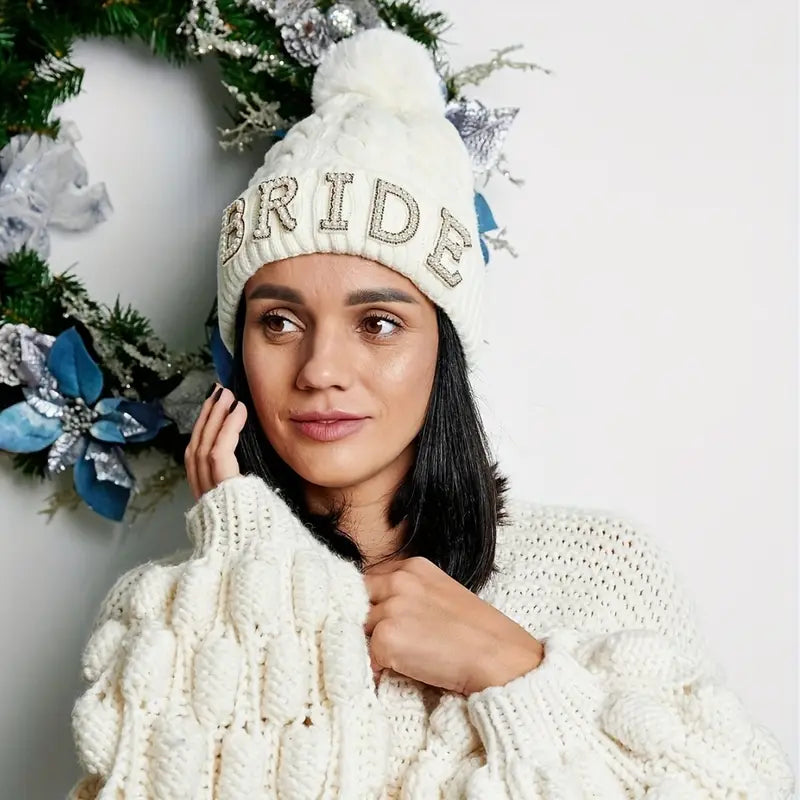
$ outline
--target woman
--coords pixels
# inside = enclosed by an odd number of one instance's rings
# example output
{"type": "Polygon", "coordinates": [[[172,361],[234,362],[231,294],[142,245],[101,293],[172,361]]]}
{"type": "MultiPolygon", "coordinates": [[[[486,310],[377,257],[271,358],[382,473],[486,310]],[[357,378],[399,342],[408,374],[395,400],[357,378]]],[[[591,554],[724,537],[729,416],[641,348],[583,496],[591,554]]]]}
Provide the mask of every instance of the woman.
{"type": "Polygon", "coordinates": [[[218,265],[219,330],[235,364],[230,388],[215,386],[203,405],[186,451],[187,476],[197,502],[186,514],[191,551],[129,571],[109,591],[83,658],[89,689],[75,704],[72,727],[86,776],[71,792],[73,798],[474,798],[646,798],[652,800],[791,797],[795,780],[775,737],[752,721],[704,651],[690,601],[670,565],[646,534],[613,515],[585,509],[541,505],[506,497],[506,481],[491,461],[468,378],[477,351],[482,274],[469,159],[455,129],[445,120],[436,72],[425,48],[397,32],[374,29],[338,43],[314,76],[314,113],[293,127],[223,216],[218,265]]]}

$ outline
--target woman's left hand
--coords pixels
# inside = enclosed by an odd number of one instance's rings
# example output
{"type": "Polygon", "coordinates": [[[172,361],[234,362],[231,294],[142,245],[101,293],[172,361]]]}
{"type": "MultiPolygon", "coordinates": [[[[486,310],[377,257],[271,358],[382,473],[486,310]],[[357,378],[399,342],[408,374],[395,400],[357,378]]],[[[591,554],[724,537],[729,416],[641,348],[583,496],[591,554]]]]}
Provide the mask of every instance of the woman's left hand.
{"type": "Polygon", "coordinates": [[[370,608],[365,625],[373,671],[376,678],[382,669],[387,668],[427,684],[467,695],[493,685],[502,685],[539,665],[544,655],[542,644],[519,625],[476,595],[424,557],[413,557],[408,559],[378,564],[365,570],[364,579],[370,601],[370,608]]]}

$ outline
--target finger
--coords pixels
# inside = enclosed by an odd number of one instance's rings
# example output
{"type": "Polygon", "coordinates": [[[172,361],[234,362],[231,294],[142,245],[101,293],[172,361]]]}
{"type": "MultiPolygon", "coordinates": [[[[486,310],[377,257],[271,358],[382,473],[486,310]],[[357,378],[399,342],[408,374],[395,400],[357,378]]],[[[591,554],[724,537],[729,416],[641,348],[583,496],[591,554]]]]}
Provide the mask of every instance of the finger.
{"type": "Polygon", "coordinates": [[[367,636],[371,637],[374,629],[378,622],[387,616],[385,604],[380,603],[378,604],[371,604],[369,611],[365,619],[364,626],[364,631],[367,636]]]}
{"type": "Polygon", "coordinates": [[[204,434],[209,418],[218,398],[224,389],[219,383],[215,381],[215,387],[212,394],[204,403],[193,430],[192,467],[195,477],[197,493],[198,497],[206,491],[207,485],[207,476],[203,473],[202,463],[203,459],[200,453],[204,434]]]}
{"type": "Polygon", "coordinates": [[[200,489],[196,466],[196,452],[199,442],[201,432],[212,406],[212,394],[218,390],[219,384],[215,381],[207,393],[206,398],[193,425],[192,432],[184,454],[184,462],[188,480],[195,499],[199,499],[200,489]]]}
{"type": "Polygon", "coordinates": [[[370,572],[362,576],[371,603],[380,603],[394,595],[413,590],[412,586],[416,585],[414,578],[395,569],[381,572],[370,572]]]}
{"type": "Polygon", "coordinates": [[[211,474],[210,453],[230,407],[235,399],[233,394],[229,389],[222,387],[211,398],[213,402],[208,415],[200,432],[200,437],[196,454],[195,463],[200,486],[201,494],[212,489],[215,485],[211,474]]]}
{"type": "Polygon", "coordinates": [[[243,403],[234,400],[233,406],[226,414],[209,456],[209,461],[212,480],[216,486],[224,480],[239,474],[239,465],[235,455],[240,433],[247,418],[247,410],[243,403]]]}

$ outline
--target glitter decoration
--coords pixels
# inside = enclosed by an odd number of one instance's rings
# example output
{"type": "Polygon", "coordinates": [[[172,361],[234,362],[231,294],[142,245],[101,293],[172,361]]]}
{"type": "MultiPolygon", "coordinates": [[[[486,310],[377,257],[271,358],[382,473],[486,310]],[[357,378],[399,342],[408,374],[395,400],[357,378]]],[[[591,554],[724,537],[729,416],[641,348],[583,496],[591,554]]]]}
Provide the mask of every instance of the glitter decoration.
{"type": "Polygon", "coordinates": [[[343,4],[351,8],[356,14],[360,30],[377,27],[388,27],[386,23],[380,16],[377,5],[369,0],[344,0],[343,4]]]}
{"type": "Polygon", "coordinates": [[[75,467],[74,481],[80,495],[97,512],[114,519],[121,519],[133,482],[132,475],[124,463],[118,443],[150,441],[167,422],[158,403],[131,402],[119,397],[99,398],[103,385],[103,374],[89,354],[75,327],[70,327],[55,338],[49,350],[37,384],[23,387],[24,400],[0,411],[0,449],[10,452],[27,453],[47,449],[47,471],[50,478],[71,466],[75,467]],[[109,488],[104,481],[127,490],[122,494],[109,488]]]}
{"type": "Polygon", "coordinates": [[[93,461],[98,480],[111,482],[118,486],[135,491],[135,480],[122,455],[120,447],[104,448],[94,441],[89,441],[84,457],[93,461]]]}
{"type": "Polygon", "coordinates": [[[61,297],[66,310],[65,316],[80,320],[92,338],[93,346],[102,360],[104,369],[115,377],[121,386],[123,396],[136,400],[138,394],[134,385],[133,367],[138,365],[151,371],[164,381],[177,373],[184,373],[195,367],[203,364],[203,356],[198,353],[171,353],[160,340],[153,336],[147,337],[142,343],[148,348],[146,352],[127,342],[112,339],[106,335],[104,329],[108,322],[109,312],[105,309],[97,306],[87,299],[66,289],[61,297]]]}
{"type": "Polygon", "coordinates": [[[507,53],[519,49],[524,45],[518,44],[494,50],[495,54],[490,61],[472,65],[450,75],[449,81],[455,94],[459,95],[466,85],[477,85],[499,69],[506,68],[520,69],[524,71],[539,70],[547,74],[551,74],[551,70],[544,68],[533,62],[523,62],[511,61],[505,57],[507,53]]]}
{"type": "Polygon", "coordinates": [[[305,66],[311,66],[318,65],[329,48],[333,45],[334,41],[329,31],[325,15],[316,8],[306,10],[293,24],[282,26],[281,33],[284,45],[288,53],[299,63],[305,66]]]}
{"type": "Polygon", "coordinates": [[[34,386],[39,384],[45,371],[45,360],[55,337],[40,332],[23,323],[17,324],[8,324],[0,325],[0,382],[13,386],[34,386]]]}
{"type": "Polygon", "coordinates": [[[278,26],[283,26],[292,25],[300,18],[311,9],[315,7],[315,0],[273,0],[270,4],[268,12],[278,26]]]}
{"type": "Polygon", "coordinates": [[[65,471],[76,463],[83,456],[87,443],[81,431],[75,430],[62,434],[51,446],[47,458],[47,474],[52,477],[65,471]]]}
{"type": "Polygon", "coordinates": [[[331,37],[337,41],[352,35],[359,29],[358,22],[358,17],[354,9],[350,6],[344,3],[335,3],[326,13],[327,23],[331,37]]]}
{"type": "Polygon", "coordinates": [[[465,144],[470,155],[476,177],[483,177],[498,164],[502,146],[509,128],[518,112],[518,108],[487,109],[478,99],[462,99],[447,104],[445,115],[456,128],[465,144]]]}
{"type": "MultiPolygon", "coordinates": [[[[271,135],[282,129],[287,129],[292,123],[277,112],[281,105],[279,101],[267,102],[257,95],[248,96],[231,85],[223,83],[224,87],[232,94],[239,104],[240,108],[240,123],[232,128],[219,129],[222,136],[220,144],[223,149],[236,148],[240,153],[253,141],[256,135],[271,135]]],[[[253,72],[258,71],[257,66],[253,68],[253,72]]]]}
{"type": "MultiPolygon", "coordinates": [[[[256,59],[258,63],[263,64],[263,69],[269,72],[272,68],[286,66],[286,61],[261,49],[257,44],[232,37],[233,28],[222,17],[215,0],[192,0],[191,6],[184,19],[177,28],[177,34],[187,37],[190,51],[199,56],[203,56],[213,53],[223,54],[238,60],[244,58],[256,59]]],[[[269,8],[270,4],[266,2],[265,7],[269,8]]]]}

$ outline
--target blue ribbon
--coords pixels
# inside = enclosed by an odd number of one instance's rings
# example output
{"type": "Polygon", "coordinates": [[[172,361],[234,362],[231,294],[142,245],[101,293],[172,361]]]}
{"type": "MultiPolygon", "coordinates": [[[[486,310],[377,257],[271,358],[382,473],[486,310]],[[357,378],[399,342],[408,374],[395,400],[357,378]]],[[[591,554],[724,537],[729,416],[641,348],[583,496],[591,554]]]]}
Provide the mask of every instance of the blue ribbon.
{"type": "Polygon", "coordinates": [[[488,231],[494,230],[498,227],[487,201],[477,190],[474,194],[474,202],[478,225],[478,229],[480,236],[480,243],[484,261],[484,265],[489,263],[489,249],[482,234],[488,231]]]}

